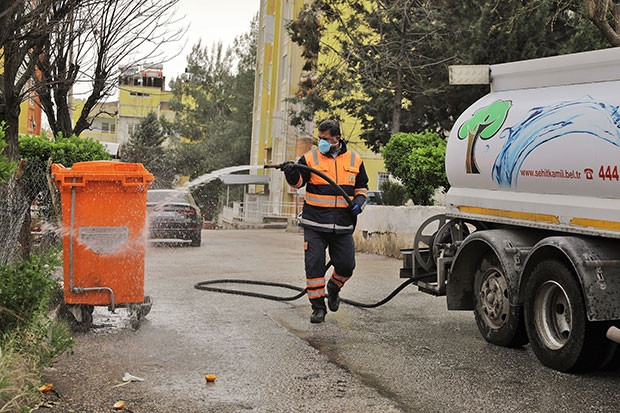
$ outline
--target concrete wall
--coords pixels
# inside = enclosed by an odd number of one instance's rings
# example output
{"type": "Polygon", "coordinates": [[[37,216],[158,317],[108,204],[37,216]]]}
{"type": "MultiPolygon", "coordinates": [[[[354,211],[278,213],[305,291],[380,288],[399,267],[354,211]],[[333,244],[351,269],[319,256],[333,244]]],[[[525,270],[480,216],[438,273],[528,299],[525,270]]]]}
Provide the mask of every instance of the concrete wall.
{"type": "Polygon", "coordinates": [[[412,248],[415,235],[421,224],[428,218],[434,215],[445,213],[445,206],[382,206],[368,205],[358,217],[358,221],[354,236],[356,251],[383,255],[397,258],[401,258],[400,249],[412,248]]]}

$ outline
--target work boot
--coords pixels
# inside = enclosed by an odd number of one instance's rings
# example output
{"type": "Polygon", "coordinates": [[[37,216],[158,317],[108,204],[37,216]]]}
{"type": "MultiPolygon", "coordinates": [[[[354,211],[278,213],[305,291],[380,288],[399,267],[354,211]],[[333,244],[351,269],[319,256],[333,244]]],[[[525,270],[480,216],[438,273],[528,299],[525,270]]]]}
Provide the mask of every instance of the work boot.
{"type": "Polygon", "coordinates": [[[311,323],[320,323],[324,322],[325,316],[326,314],[326,310],[322,308],[317,308],[313,310],[310,320],[311,323]]]}
{"type": "Polygon", "coordinates": [[[335,312],[339,309],[339,305],[340,301],[339,294],[340,290],[338,288],[330,287],[330,285],[329,284],[327,288],[328,294],[328,306],[330,311],[335,312]]]}

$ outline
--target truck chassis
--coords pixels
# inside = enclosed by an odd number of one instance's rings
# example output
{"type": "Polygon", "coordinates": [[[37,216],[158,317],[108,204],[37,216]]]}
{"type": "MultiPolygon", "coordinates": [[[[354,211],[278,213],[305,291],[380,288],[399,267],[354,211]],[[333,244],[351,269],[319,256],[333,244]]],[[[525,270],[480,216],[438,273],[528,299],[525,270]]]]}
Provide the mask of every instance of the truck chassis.
{"type": "Polygon", "coordinates": [[[617,342],[610,340],[620,323],[620,242],[614,239],[528,228],[475,219],[442,215],[432,216],[421,225],[415,236],[413,248],[402,250],[403,266],[400,271],[400,278],[412,278],[420,291],[438,296],[446,296],[448,310],[472,310],[480,333],[489,343],[507,347],[518,347],[528,343],[541,363],[556,370],[568,372],[587,371],[617,364],[620,359],[617,342]]]}

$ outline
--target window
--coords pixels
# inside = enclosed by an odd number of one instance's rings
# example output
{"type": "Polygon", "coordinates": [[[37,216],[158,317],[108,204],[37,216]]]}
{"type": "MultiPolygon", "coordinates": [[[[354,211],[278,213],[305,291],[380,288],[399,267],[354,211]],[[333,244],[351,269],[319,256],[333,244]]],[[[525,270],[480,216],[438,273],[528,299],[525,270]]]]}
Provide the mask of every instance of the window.
{"type": "Polygon", "coordinates": [[[384,182],[389,180],[389,173],[383,172],[379,172],[377,176],[377,190],[380,190],[383,183],[384,182]]]}
{"type": "Polygon", "coordinates": [[[149,93],[137,92],[130,92],[130,96],[143,97],[150,97],[150,95],[149,93]]]}
{"type": "Polygon", "coordinates": [[[102,132],[107,133],[115,133],[115,123],[113,122],[107,122],[103,121],[102,124],[101,128],[102,132]]]}

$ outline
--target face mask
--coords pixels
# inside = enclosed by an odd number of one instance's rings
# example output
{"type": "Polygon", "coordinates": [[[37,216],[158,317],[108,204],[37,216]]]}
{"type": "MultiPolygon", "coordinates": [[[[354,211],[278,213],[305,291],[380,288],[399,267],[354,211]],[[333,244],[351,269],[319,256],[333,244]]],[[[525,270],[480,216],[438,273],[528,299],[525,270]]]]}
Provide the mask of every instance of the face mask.
{"type": "Polygon", "coordinates": [[[318,147],[321,153],[325,155],[328,154],[331,148],[331,145],[327,140],[321,139],[319,141],[318,147]]]}

